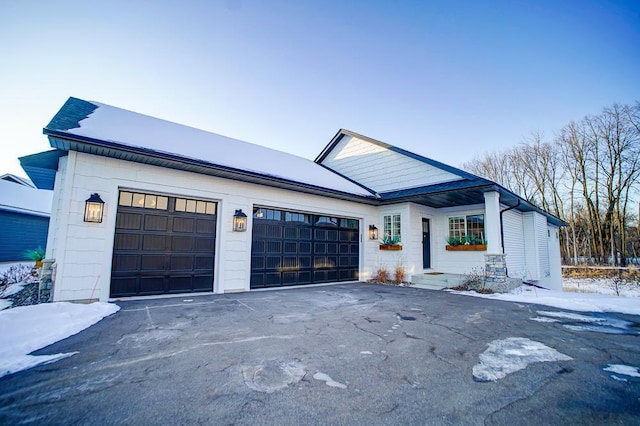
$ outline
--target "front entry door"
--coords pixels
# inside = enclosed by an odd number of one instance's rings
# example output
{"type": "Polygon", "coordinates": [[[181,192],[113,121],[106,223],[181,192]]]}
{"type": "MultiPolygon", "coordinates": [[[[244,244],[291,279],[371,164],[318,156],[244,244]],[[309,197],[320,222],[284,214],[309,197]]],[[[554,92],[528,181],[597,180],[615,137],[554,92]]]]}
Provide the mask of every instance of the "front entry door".
{"type": "Polygon", "coordinates": [[[426,269],[431,268],[430,259],[430,220],[422,218],[422,230],[423,238],[422,236],[423,254],[423,268],[426,269]]]}

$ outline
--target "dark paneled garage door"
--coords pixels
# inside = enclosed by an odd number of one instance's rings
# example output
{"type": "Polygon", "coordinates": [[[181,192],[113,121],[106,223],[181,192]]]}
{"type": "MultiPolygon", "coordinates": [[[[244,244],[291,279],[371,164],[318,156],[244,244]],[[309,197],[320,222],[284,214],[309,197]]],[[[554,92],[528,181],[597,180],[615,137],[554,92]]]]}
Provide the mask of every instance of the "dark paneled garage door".
{"type": "Polygon", "coordinates": [[[216,202],[121,191],[117,213],[112,266],[111,288],[110,297],[206,291],[213,291],[214,256],[216,225],[216,202]]]}
{"type": "Polygon", "coordinates": [[[359,267],[359,221],[355,219],[341,218],[262,208],[254,208],[253,223],[251,269],[252,269],[250,288],[257,288],[357,280],[359,267]]]}

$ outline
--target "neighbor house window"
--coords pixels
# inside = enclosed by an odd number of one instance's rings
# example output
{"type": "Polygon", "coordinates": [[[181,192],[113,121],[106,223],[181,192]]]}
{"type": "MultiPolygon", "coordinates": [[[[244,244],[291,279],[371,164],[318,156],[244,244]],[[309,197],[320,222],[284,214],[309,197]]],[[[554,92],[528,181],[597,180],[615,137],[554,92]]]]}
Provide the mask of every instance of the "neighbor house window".
{"type": "Polygon", "coordinates": [[[387,240],[391,240],[394,242],[399,243],[401,240],[401,216],[398,214],[394,215],[388,215],[384,216],[383,220],[384,232],[383,237],[387,240]]]}
{"type": "Polygon", "coordinates": [[[484,217],[483,213],[478,215],[473,215],[449,217],[449,238],[461,243],[480,244],[485,244],[484,217]]]}

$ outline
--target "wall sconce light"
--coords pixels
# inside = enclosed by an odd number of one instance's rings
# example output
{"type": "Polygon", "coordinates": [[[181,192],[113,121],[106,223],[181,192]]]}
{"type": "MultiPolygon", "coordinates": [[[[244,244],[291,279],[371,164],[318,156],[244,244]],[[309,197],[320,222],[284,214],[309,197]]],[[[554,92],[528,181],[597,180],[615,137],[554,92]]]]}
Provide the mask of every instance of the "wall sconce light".
{"type": "Polygon", "coordinates": [[[86,222],[101,223],[103,219],[104,205],[104,201],[100,197],[98,193],[93,193],[85,202],[85,206],[84,221],[86,222]]]}
{"type": "Polygon", "coordinates": [[[378,238],[378,230],[376,226],[374,225],[369,225],[369,239],[372,240],[377,240],[378,238]]]}
{"type": "Polygon", "coordinates": [[[236,209],[238,210],[235,210],[235,214],[233,216],[233,231],[238,232],[242,232],[246,231],[247,223],[247,217],[245,213],[240,209],[236,209]]]}

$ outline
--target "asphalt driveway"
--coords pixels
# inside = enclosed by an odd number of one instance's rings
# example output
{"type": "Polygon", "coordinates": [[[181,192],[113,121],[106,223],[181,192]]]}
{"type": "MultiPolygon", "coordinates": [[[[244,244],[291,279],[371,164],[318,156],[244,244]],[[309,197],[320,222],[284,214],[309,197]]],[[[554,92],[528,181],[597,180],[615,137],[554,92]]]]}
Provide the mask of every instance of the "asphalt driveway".
{"type": "MultiPolygon", "coordinates": [[[[609,364],[640,366],[640,339],[637,327],[639,317],[618,315],[612,319],[627,320],[620,332],[590,331],[558,322],[541,322],[539,311],[563,313],[560,309],[475,298],[413,288],[363,284],[340,285],[261,292],[120,302],[121,311],[80,333],[36,353],[78,352],[71,357],[0,379],[0,423],[75,424],[564,424],[640,423],[640,379],[603,370],[609,364]],[[490,343],[516,337],[541,343],[565,357],[555,361],[535,362],[496,381],[482,382],[474,380],[473,370],[490,343]]],[[[506,351],[507,358],[518,351],[506,351]]]]}

